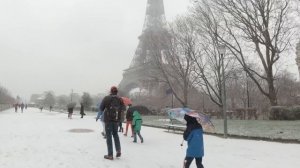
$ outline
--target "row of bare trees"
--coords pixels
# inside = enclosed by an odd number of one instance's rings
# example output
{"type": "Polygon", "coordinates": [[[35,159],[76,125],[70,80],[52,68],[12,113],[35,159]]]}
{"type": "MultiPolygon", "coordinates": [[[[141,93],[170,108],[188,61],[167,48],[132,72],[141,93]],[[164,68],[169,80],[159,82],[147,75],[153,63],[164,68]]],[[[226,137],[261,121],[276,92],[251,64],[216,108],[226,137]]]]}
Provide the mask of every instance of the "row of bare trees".
{"type": "Polygon", "coordinates": [[[61,108],[66,108],[68,103],[73,102],[79,103],[83,103],[84,107],[88,109],[92,108],[91,107],[91,106],[95,106],[99,103],[100,99],[100,97],[99,95],[95,96],[91,96],[89,93],[85,92],[84,92],[81,97],[79,94],[75,93],[71,93],[69,96],[65,95],[55,96],[55,93],[52,91],[47,91],[42,94],[35,94],[31,95],[30,102],[37,104],[35,105],[50,107],[50,106],[54,107],[55,106],[61,108]]]}
{"type": "Polygon", "coordinates": [[[11,95],[7,89],[1,86],[0,87],[0,104],[13,104],[15,100],[11,95]]]}
{"type": "Polygon", "coordinates": [[[177,17],[177,20],[170,24],[168,32],[164,32],[161,36],[149,38],[152,42],[152,53],[155,57],[156,68],[159,69],[159,75],[155,74],[154,76],[159,76],[159,80],[166,83],[172,90],[175,97],[183,106],[189,106],[189,93],[199,91],[203,94],[207,95],[213,103],[222,108],[225,103],[229,103],[231,108],[242,107],[260,106],[267,104],[273,106],[281,104],[291,105],[297,103],[297,93],[299,97],[300,85],[289,71],[280,71],[280,65],[284,63],[281,58],[285,58],[294,59],[292,52],[297,40],[299,40],[299,30],[294,9],[295,3],[299,5],[299,1],[287,0],[249,0],[245,1],[239,0],[200,0],[194,1],[193,6],[189,13],[184,16],[177,17]],[[225,45],[226,49],[226,53],[222,54],[219,49],[220,45],[225,45]],[[224,93],[227,98],[227,102],[223,102],[222,97],[224,93]],[[222,88],[222,83],[226,81],[225,92],[222,88]],[[224,81],[222,77],[223,73],[226,80],[224,81]]]}

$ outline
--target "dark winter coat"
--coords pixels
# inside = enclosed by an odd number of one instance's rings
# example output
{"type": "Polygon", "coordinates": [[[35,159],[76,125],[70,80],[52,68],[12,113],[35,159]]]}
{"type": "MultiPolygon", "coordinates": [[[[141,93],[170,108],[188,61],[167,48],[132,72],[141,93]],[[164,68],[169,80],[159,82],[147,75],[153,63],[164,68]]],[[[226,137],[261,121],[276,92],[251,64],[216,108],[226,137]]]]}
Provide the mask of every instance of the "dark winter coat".
{"type": "Polygon", "coordinates": [[[134,109],[131,107],[130,106],[127,110],[126,117],[127,122],[128,121],[132,121],[133,117],[133,113],[134,109]]]}
{"type": "MultiPolygon", "coordinates": [[[[68,113],[73,113],[73,108],[71,107],[68,108],[68,113]]],[[[41,109],[43,109],[42,107],[41,109]]]]}
{"type": "Polygon", "coordinates": [[[84,114],[84,107],[85,106],[81,105],[80,110],[80,114],[84,114]]]}
{"type": "Polygon", "coordinates": [[[142,123],[142,119],[138,111],[134,111],[133,114],[133,118],[132,122],[133,130],[136,131],[140,131],[141,129],[142,123]]]}
{"type": "Polygon", "coordinates": [[[205,156],[204,155],[203,134],[202,126],[200,125],[194,117],[191,117],[187,115],[186,114],[184,118],[187,122],[187,127],[183,135],[184,140],[186,140],[188,144],[188,147],[186,153],[186,157],[193,157],[197,158],[205,156]]]}
{"type": "Polygon", "coordinates": [[[121,113],[121,118],[120,122],[123,122],[125,118],[124,110],[122,110],[121,113]]]}
{"type": "Polygon", "coordinates": [[[121,103],[119,108],[118,111],[118,119],[121,120],[122,111],[124,111],[125,107],[124,103],[123,102],[120,97],[114,94],[110,94],[110,95],[104,97],[101,103],[100,107],[100,111],[103,111],[104,113],[104,122],[107,123],[109,119],[107,116],[107,110],[110,106],[111,102],[113,96],[117,96],[121,101],[119,102],[121,103]]]}

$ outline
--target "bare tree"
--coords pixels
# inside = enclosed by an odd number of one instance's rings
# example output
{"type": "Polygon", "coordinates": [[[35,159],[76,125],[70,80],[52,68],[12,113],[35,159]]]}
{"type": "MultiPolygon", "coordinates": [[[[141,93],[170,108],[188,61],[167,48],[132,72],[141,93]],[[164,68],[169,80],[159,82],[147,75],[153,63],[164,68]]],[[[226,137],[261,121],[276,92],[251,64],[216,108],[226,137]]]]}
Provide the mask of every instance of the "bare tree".
{"type": "Polygon", "coordinates": [[[67,95],[61,95],[56,98],[57,100],[58,105],[61,107],[66,107],[69,101],[69,99],[67,95]]]}
{"type": "Polygon", "coordinates": [[[291,25],[293,25],[289,17],[289,0],[276,1],[270,0],[250,0],[246,1],[224,0],[213,0],[206,6],[210,10],[201,10],[201,4],[208,4],[203,0],[197,4],[199,5],[195,11],[199,11],[199,15],[205,15],[210,22],[214,23],[216,16],[221,16],[222,20],[210,29],[217,37],[219,41],[225,44],[236,59],[247,73],[249,77],[253,80],[263,95],[264,94],[269,100],[271,105],[277,105],[277,98],[276,89],[274,83],[275,79],[274,74],[274,65],[279,59],[282,53],[287,50],[294,32],[291,25]],[[249,64],[259,61],[260,62],[261,68],[257,70],[252,69],[249,64]],[[267,87],[264,87],[266,83],[267,87]]]}
{"type": "MultiPolygon", "coordinates": [[[[197,87],[201,89],[205,94],[209,96],[210,100],[214,103],[221,109],[226,102],[222,102],[223,91],[222,85],[223,81],[222,76],[223,71],[221,66],[224,65],[224,74],[226,79],[234,68],[234,61],[231,57],[230,54],[226,54],[226,57],[220,54],[218,48],[221,44],[218,39],[214,32],[212,31],[213,27],[217,25],[218,21],[216,20],[208,20],[206,15],[199,15],[195,12],[187,18],[187,23],[194,33],[193,36],[194,41],[191,46],[194,48],[189,56],[193,62],[193,69],[192,78],[196,80],[197,87]]],[[[204,10],[205,7],[200,9],[204,10]]]]}
{"type": "Polygon", "coordinates": [[[12,97],[7,89],[1,86],[0,87],[0,104],[12,104],[14,102],[14,98],[12,97]]]}
{"type": "MultiPolygon", "coordinates": [[[[230,99],[231,109],[240,108],[246,108],[259,107],[259,105],[257,105],[257,100],[261,99],[262,98],[258,98],[263,96],[258,89],[255,84],[242,69],[236,69],[230,76],[227,80],[228,86],[227,90],[228,96],[230,99]]],[[[252,68],[254,69],[255,67],[253,64],[252,68]]]]}
{"type": "Polygon", "coordinates": [[[43,101],[43,104],[49,107],[52,106],[53,107],[55,103],[55,96],[53,92],[52,91],[48,91],[44,93],[45,97],[43,101]]]}
{"type": "Polygon", "coordinates": [[[152,54],[155,56],[155,64],[160,74],[159,73],[160,78],[158,80],[165,82],[172,91],[176,99],[180,102],[182,106],[188,106],[188,95],[193,87],[195,80],[191,78],[192,74],[194,61],[192,59],[191,54],[197,50],[195,44],[194,31],[191,24],[188,24],[188,21],[186,17],[178,17],[174,23],[170,24],[170,28],[168,34],[154,39],[159,39],[161,40],[152,41],[153,48],[156,48],[152,54]],[[162,48],[158,46],[164,46],[162,48]]]}
{"type": "Polygon", "coordinates": [[[81,98],[81,102],[83,103],[84,107],[87,107],[85,108],[89,109],[93,103],[93,99],[91,97],[89,93],[85,92],[84,92],[81,98]]]}
{"type": "Polygon", "coordinates": [[[297,95],[300,91],[300,87],[299,82],[297,82],[295,77],[293,77],[291,73],[287,71],[283,71],[283,72],[279,74],[278,81],[277,79],[276,85],[278,89],[278,95],[281,95],[278,97],[278,101],[283,105],[295,105],[298,103],[297,100],[297,95]]]}

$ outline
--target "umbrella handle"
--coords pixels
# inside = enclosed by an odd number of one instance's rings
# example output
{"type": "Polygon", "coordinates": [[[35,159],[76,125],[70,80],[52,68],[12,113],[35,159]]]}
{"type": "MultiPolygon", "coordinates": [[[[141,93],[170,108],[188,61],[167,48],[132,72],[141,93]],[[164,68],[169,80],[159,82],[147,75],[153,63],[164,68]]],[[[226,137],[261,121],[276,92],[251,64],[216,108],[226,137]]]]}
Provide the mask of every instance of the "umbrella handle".
{"type": "Polygon", "coordinates": [[[183,146],[184,139],[183,139],[180,145],[181,146],[183,146]]]}

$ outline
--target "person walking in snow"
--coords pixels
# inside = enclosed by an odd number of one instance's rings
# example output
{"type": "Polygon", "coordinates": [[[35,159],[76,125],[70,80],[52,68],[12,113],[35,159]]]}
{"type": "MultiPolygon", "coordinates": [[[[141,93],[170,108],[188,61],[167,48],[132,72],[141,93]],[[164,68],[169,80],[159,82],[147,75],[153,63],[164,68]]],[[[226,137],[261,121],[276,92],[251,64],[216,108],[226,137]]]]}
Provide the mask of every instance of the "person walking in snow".
{"type": "Polygon", "coordinates": [[[100,106],[100,110],[105,112],[104,113],[105,128],[106,134],[106,140],[107,144],[108,154],[103,156],[106,159],[113,160],[113,150],[112,137],[113,135],[115,145],[116,153],[116,157],[120,157],[121,155],[121,147],[119,138],[118,133],[118,123],[120,123],[122,110],[124,110],[124,104],[120,97],[117,95],[118,91],[117,87],[113,86],[110,90],[110,95],[104,97],[104,98],[100,106]]]}
{"type": "Polygon", "coordinates": [[[80,114],[82,119],[84,115],[86,115],[84,112],[84,107],[83,103],[80,103],[80,114]]]}
{"type": "Polygon", "coordinates": [[[136,143],[137,141],[137,134],[139,137],[142,144],[144,141],[142,135],[140,133],[142,124],[142,120],[141,116],[138,111],[134,111],[133,114],[132,125],[134,132],[134,141],[132,142],[136,143]]]}
{"type": "Polygon", "coordinates": [[[203,131],[202,127],[198,122],[196,118],[186,115],[185,114],[184,118],[186,121],[186,129],[183,134],[183,137],[185,141],[187,141],[188,146],[186,152],[186,156],[184,162],[184,168],[189,168],[192,161],[195,159],[196,161],[197,168],[204,168],[202,164],[202,158],[204,155],[203,135],[203,131]]]}
{"type": "Polygon", "coordinates": [[[43,107],[43,106],[40,106],[40,110],[42,113],[43,107]]]}
{"type": "Polygon", "coordinates": [[[130,125],[131,133],[131,137],[133,137],[132,121],[133,117],[133,109],[131,104],[127,105],[130,107],[127,109],[126,116],[126,126],[124,136],[127,136],[128,128],[130,125]]]}
{"type": "Polygon", "coordinates": [[[14,104],[15,112],[19,111],[18,110],[18,104],[16,104],[18,103],[14,104]]]}
{"type": "Polygon", "coordinates": [[[21,110],[22,114],[25,106],[24,103],[21,103],[21,110]]]}
{"type": "Polygon", "coordinates": [[[72,119],[73,109],[73,107],[68,107],[68,119],[72,119]]]}

